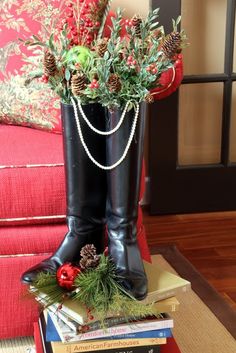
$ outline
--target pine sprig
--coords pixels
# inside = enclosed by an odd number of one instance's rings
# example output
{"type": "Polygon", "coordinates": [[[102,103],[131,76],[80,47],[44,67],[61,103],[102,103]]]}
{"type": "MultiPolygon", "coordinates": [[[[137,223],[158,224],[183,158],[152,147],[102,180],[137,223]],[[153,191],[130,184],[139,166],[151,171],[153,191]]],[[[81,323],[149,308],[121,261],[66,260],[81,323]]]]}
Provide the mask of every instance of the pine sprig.
{"type": "Polygon", "coordinates": [[[101,255],[99,264],[95,271],[93,270],[89,270],[81,274],[76,278],[75,283],[76,287],[80,289],[78,293],[76,293],[74,299],[78,300],[82,302],[88,307],[94,310],[99,313],[101,312],[104,314],[108,311],[109,303],[117,289],[116,281],[117,277],[115,271],[115,267],[108,257],[101,255]]]}
{"type": "Polygon", "coordinates": [[[152,305],[143,305],[127,293],[118,283],[119,278],[116,273],[114,265],[111,260],[103,255],[101,255],[99,265],[94,272],[92,269],[81,274],[76,278],[75,283],[79,290],[74,296],[74,300],[78,301],[90,308],[99,319],[99,320],[103,321],[106,317],[114,315],[116,316],[120,314],[128,318],[127,320],[131,318],[133,319],[146,317],[152,315],[158,315],[154,310],[152,305]]]}
{"type": "Polygon", "coordinates": [[[60,287],[58,285],[56,278],[56,276],[51,274],[47,273],[40,272],[37,277],[32,286],[30,290],[31,293],[35,295],[38,299],[39,303],[43,305],[45,307],[47,307],[55,303],[61,302],[63,298],[63,295],[65,295],[65,291],[60,287]]]}

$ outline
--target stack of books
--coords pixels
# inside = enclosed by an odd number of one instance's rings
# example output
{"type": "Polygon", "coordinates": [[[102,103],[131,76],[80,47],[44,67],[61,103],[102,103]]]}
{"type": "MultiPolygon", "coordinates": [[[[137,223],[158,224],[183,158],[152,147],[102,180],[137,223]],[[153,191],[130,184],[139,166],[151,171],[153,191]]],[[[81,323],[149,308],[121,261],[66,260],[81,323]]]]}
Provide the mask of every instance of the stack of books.
{"type": "Polygon", "coordinates": [[[67,300],[59,309],[58,305],[54,304],[45,309],[40,316],[38,324],[42,346],[42,352],[47,353],[68,353],[91,352],[98,351],[101,353],[157,353],[161,352],[161,347],[166,344],[168,338],[172,337],[172,330],[174,323],[170,313],[178,310],[180,304],[175,296],[179,291],[184,292],[190,289],[191,285],[188,281],[163,269],[156,265],[145,263],[145,268],[147,275],[149,284],[147,297],[141,303],[145,304],[154,303],[156,311],[160,312],[159,317],[150,317],[133,321],[127,321],[127,317],[118,316],[107,317],[103,324],[90,314],[88,320],[88,313],[85,307],[72,300],[67,300]]]}

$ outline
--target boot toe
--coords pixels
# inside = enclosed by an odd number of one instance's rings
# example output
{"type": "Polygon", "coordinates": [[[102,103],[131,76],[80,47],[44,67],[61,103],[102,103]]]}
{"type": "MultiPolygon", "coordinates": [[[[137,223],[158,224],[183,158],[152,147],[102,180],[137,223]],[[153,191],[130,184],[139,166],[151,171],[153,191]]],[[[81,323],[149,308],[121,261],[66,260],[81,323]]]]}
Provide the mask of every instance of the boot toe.
{"type": "Polygon", "coordinates": [[[34,282],[34,281],[36,278],[38,273],[37,273],[33,271],[31,272],[32,271],[27,271],[23,273],[21,277],[21,281],[23,284],[27,284],[29,285],[34,282]]]}
{"type": "Polygon", "coordinates": [[[35,281],[37,277],[40,272],[47,273],[55,273],[58,267],[59,267],[52,259],[48,259],[43,261],[37,265],[31,268],[22,274],[21,278],[21,282],[24,284],[31,284],[35,281]]]}
{"type": "Polygon", "coordinates": [[[126,277],[125,279],[121,281],[121,284],[129,294],[130,294],[137,300],[143,300],[147,295],[147,280],[145,276],[144,277],[138,278],[130,278],[126,277]]]}

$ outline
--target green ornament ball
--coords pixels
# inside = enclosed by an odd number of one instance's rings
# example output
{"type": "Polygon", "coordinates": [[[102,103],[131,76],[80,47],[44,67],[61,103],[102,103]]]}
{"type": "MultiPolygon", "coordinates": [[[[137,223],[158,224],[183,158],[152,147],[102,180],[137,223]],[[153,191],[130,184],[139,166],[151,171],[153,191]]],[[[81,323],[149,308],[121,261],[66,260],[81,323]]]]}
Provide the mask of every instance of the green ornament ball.
{"type": "Polygon", "coordinates": [[[66,56],[65,62],[68,64],[72,64],[74,65],[77,63],[81,64],[82,68],[86,68],[86,65],[88,65],[89,58],[92,56],[92,52],[87,47],[81,46],[73,46],[68,52],[66,56]]]}

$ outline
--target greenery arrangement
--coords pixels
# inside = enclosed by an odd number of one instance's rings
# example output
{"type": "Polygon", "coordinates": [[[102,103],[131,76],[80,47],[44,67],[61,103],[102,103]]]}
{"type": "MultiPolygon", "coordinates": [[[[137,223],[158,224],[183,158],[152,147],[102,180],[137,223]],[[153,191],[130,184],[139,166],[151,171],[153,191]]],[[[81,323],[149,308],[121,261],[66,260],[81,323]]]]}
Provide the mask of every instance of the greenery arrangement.
{"type": "Polygon", "coordinates": [[[49,37],[46,41],[34,35],[24,43],[28,46],[37,48],[37,54],[27,59],[35,68],[31,70],[28,82],[35,78],[41,78],[61,99],[65,103],[71,103],[71,97],[75,97],[83,104],[91,102],[98,102],[110,108],[123,106],[129,101],[132,105],[144,101],[150,103],[154,100],[149,90],[160,85],[160,78],[162,73],[172,67],[182,49],[186,44],[186,36],[184,32],[177,29],[180,21],[180,16],[173,24],[173,31],[166,35],[163,27],[157,22],[159,9],[150,12],[144,20],[138,15],[134,15],[132,19],[124,19],[122,11],[118,9],[115,17],[111,17],[112,23],[110,30],[110,37],[104,37],[103,33],[111,2],[107,0],[96,0],[88,1],[84,0],[72,1],[68,0],[65,4],[65,19],[60,21],[60,26],[51,32],[49,37]],[[125,27],[125,33],[121,34],[125,27]]]}
{"type": "Polygon", "coordinates": [[[62,265],[55,274],[43,273],[39,273],[36,280],[31,286],[30,290],[35,296],[39,298],[43,295],[42,304],[46,307],[56,303],[60,306],[69,298],[83,305],[87,308],[88,315],[92,312],[95,317],[102,322],[109,316],[115,316],[120,315],[127,317],[127,321],[143,318],[149,316],[159,316],[152,304],[146,305],[142,304],[125,291],[125,290],[119,283],[119,277],[116,273],[114,265],[110,258],[104,254],[97,255],[94,245],[88,244],[81,249],[81,258],[80,262],[77,266],[67,263],[62,265]]]}

